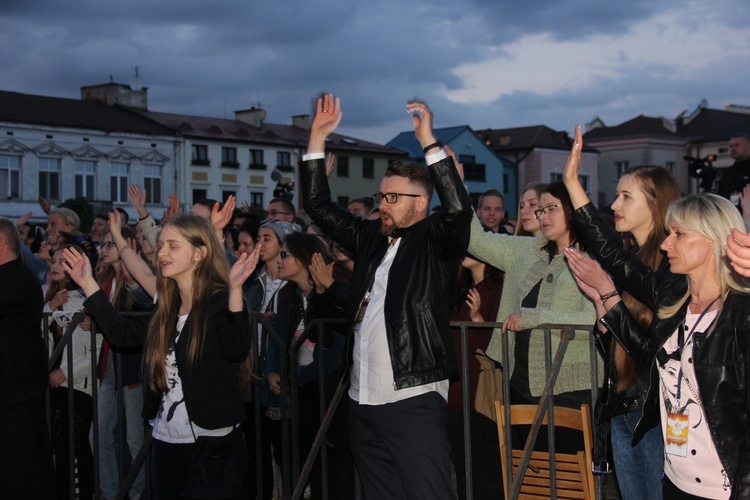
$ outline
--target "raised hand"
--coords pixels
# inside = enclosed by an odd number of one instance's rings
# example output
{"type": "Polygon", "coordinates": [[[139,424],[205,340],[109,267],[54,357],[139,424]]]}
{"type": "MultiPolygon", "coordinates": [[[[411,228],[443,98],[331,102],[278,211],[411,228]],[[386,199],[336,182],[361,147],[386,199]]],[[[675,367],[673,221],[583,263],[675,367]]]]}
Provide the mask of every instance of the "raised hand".
{"type": "Polygon", "coordinates": [[[86,255],[72,248],[65,248],[63,251],[63,267],[76,284],[83,290],[87,297],[99,290],[99,286],[93,276],[90,260],[86,255]]]}
{"type": "Polygon", "coordinates": [[[332,261],[330,264],[326,265],[324,258],[320,253],[317,252],[313,254],[309,268],[310,275],[315,285],[317,293],[322,294],[329,288],[334,281],[333,276],[333,270],[334,264],[332,261]]]}
{"type": "Polygon", "coordinates": [[[580,126],[575,126],[574,138],[569,157],[566,163],[563,175],[563,181],[571,199],[574,211],[589,202],[588,196],[580,183],[579,177],[581,154],[583,143],[580,126]]]}
{"type": "Polygon", "coordinates": [[[341,121],[343,114],[341,110],[340,99],[331,94],[327,94],[317,99],[316,108],[316,113],[311,126],[311,130],[308,148],[308,153],[317,153],[325,151],[325,138],[335,131],[341,121]]]}
{"type": "Polygon", "coordinates": [[[14,224],[18,230],[19,229],[27,223],[30,218],[33,214],[30,212],[28,213],[23,215],[17,218],[14,223],[14,224]]]}
{"type": "Polygon", "coordinates": [[[727,244],[724,248],[730,261],[730,264],[735,271],[742,276],[746,277],[750,277],[750,235],[747,234],[737,229],[733,229],[727,240],[727,244]]]}
{"type": "Polygon", "coordinates": [[[147,217],[148,212],[145,206],[146,202],[146,191],[141,189],[137,184],[131,184],[129,187],[128,194],[132,205],[138,213],[139,218],[147,217]]]}
{"type": "MultiPolygon", "coordinates": [[[[419,101],[415,100],[407,103],[406,108],[407,113],[413,114],[412,118],[415,131],[415,135],[423,148],[435,143],[436,139],[433,133],[433,117],[432,113],[426,104],[419,101]]],[[[428,151],[427,154],[434,153],[437,151],[428,151]]]]}
{"type": "Polygon", "coordinates": [[[164,212],[162,218],[162,222],[166,220],[179,213],[180,207],[180,203],[178,197],[174,194],[170,194],[168,198],[168,207],[164,212]]]}
{"type": "Polygon", "coordinates": [[[230,270],[229,277],[229,282],[230,288],[241,288],[243,284],[256,268],[259,259],[260,245],[256,245],[255,249],[249,254],[243,253],[239,256],[237,261],[230,270]]]}
{"type": "Polygon", "coordinates": [[[609,293],[616,289],[615,285],[610,277],[596,260],[584,256],[582,252],[571,248],[564,248],[564,254],[569,267],[581,286],[582,291],[595,301],[599,300],[600,296],[609,293]]]}
{"type": "Polygon", "coordinates": [[[37,201],[44,213],[48,213],[51,209],[51,205],[48,200],[46,200],[43,196],[39,195],[37,201]]]}
{"type": "Polygon", "coordinates": [[[222,231],[232,218],[236,204],[236,200],[234,195],[229,195],[222,208],[220,209],[220,205],[217,201],[214,206],[211,213],[211,222],[216,232],[222,231]]]}
{"type": "Polygon", "coordinates": [[[476,322],[484,322],[485,320],[480,311],[481,301],[481,297],[478,291],[474,287],[468,291],[466,303],[468,305],[471,321],[476,322]]]}

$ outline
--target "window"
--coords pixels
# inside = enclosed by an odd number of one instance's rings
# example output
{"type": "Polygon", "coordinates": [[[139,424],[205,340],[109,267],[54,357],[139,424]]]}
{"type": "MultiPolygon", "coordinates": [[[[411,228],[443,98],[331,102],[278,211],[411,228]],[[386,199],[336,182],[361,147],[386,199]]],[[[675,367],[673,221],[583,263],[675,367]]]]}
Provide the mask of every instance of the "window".
{"type": "Polygon", "coordinates": [[[197,145],[193,144],[192,147],[192,165],[202,165],[207,166],[211,164],[208,158],[208,146],[204,145],[197,145]]]}
{"type": "Polygon", "coordinates": [[[20,198],[20,156],[0,155],[0,198],[20,198]]]}
{"type": "Polygon", "coordinates": [[[616,173],[616,179],[619,180],[622,176],[624,172],[628,169],[628,161],[617,161],[616,163],[615,161],[616,173]]]}
{"type": "Polygon", "coordinates": [[[96,162],[88,160],[75,160],[75,198],[84,198],[90,201],[94,201],[95,197],[95,180],[96,162]]]}
{"type": "Polygon", "coordinates": [[[52,158],[39,158],[39,194],[45,198],[52,201],[56,201],[60,200],[60,159],[52,158]]]}
{"type": "Polygon", "coordinates": [[[252,207],[257,208],[263,208],[264,206],[263,197],[264,199],[263,193],[257,192],[252,192],[250,195],[250,203],[252,207]]]}
{"type": "Polygon", "coordinates": [[[233,147],[222,147],[222,167],[238,168],[239,166],[237,159],[237,149],[233,147]]]}
{"type": "Polygon", "coordinates": [[[503,192],[507,194],[508,192],[509,194],[509,178],[508,174],[503,174],[503,192]]]}
{"type": "Polygon", "coordinates": [[[128,169],[129,165],[126,163],[115,163],[113,162],[110,167],[110,200],[114,203],[126,203],[128,200],[128,169]]]}
{"type": "Polygon", "coordinates": [[[288,152],[277,152],[277,166],[287,166],[285,167],[291,166],[291,154],[288,152]]]}
{"type": "Polygon", "coordinates": [[[459,155],[459,162],[463,164],[465,181],[486,182],[486,165],[476,163],[476,157],[473,155],[459,155]]]}
{"type": "MultiPolygon", "coordinates": [[[[578,175],[579,181],[584,190],[588,194],[589,192],[590,175],[578,175]]],[[[554,173],[550,173],[550,182],[563,181],[563,173],[556,173],[552,172],[554,173]]]]}
{"type": "Polygon", "coordinates": [[[349,157],[343,156],[339,156],[336,161],[337,163],[337,177],[349,177],[349,157]]]}
{"type": "Polygon", "coordinates": [[[162,204],[161,173],[161,167],[156,165],[144,165],[144,188],[146,191],[146,204],[162,204]]]}
{"type": "Polygon", "coordinates": [[[362,177],[368,179],[374,179],[374,159],[370,158],[363,158],[363,166],[362,177]]]}
{"type": "Polygon", "coordinates": [[[250,163],[249,168],[254,169],[265,170],[266,166],[264,163],[264,151],[260,150],[250,149],[250,163]]]}
{"type": "Polygon", "coordinates": [[[672,173],[674,173],[674,168],[675,170],[676,163],[671,161],[667,161],[669,162],[665,162],[665,168],[671,172],[672,173]]]}
{"type": "Polygon", "coordinates": [[[193,189],[192,192],[192,202],[194,205],[196,201],[202,200],[207,198],[207,190],[203,189],[193,189]]]}
{"type": "Polygon", "coordinates": [[[222,191],[222,196],[220,201],[223,203],[225,202],[227,198],[231,195],[236,197],[236,191],[222,191]]]}

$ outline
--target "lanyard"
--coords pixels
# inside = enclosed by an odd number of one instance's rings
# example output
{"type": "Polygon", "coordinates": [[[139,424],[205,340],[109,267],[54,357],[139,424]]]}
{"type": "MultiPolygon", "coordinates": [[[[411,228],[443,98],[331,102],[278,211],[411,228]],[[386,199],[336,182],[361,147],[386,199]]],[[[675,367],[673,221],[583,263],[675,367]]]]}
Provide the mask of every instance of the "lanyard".
{"type": "Polygon", "coordinates": [[[687,338],[684,338],[685,324],[684,318],[678,329],[678,352],[680,356],[680,366],[677,383],[676,398],[677,407],[680,408],[681,390],[681,384],[683,376],[682,361],[682,353],[685,346],[692,336],[696,328],[700,323],[703,318],[708,312],[713,305],[719,298],[718,296],[707,306],[699,316],[697,320],[693,325],[688,334],[687,338]]]}

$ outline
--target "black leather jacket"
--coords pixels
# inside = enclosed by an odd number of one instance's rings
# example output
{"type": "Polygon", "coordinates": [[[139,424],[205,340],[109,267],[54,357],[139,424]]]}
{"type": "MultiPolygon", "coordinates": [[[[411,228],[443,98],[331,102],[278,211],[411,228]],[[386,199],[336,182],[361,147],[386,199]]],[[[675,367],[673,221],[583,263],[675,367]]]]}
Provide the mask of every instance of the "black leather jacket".
{"type": "MultiPolygon", "coordinates": [[[[401,238],[400,246],[390,269],[385,301],[385,326],[396,390],[452,378],[457,375],[457,361],[451,337],[450,320],[451,301],[460,261],[466,253],[470,234],[471,202],[450,157],[428,167],[442,206],[441,211],[408,227],[396,230],[392,236],[401,238]]],[[[381,222],[362,219],[349,213],[332,201],[323,159],[303,162],[301,169],[301,184],[305,210],[316,224],[337,242],[356,256],[352,280],[348,330],[351,334],[354,317],[389,246],[388,238],[380,233],[381,222]]]]}
{"type": "MultiPolygon", "coordinates": [[[[730,292],[723,304],[712,332],[708,335],[695,333],[693,348],[693,359],[698,391],[714,444],[732,486],[732,498],[750,498],[750,455],[748,451],[750,384],[750,295],[730,292]]],[[[653,271],[639,261],[637,257],[624,249],[618,236],[599,216],[590,203],[576,211],[573,216],[579,236],[588,242],[589,252],[597,257],[616,282],[653,310],[678,302],[689,289],[686,276],[672,274],[668,271],[653,271]]],[[[660,419],[658,394],[659,382],[655,356],[685,317],[688,305],[687,300],[681,310],[670,318],[661,319],[655,314],[647,333],[638,328],[622,303],[613,307],[602,320],[623,346],[638,362],[651,364],[650,390],[634,436],[635,443],[660,419]]]]}

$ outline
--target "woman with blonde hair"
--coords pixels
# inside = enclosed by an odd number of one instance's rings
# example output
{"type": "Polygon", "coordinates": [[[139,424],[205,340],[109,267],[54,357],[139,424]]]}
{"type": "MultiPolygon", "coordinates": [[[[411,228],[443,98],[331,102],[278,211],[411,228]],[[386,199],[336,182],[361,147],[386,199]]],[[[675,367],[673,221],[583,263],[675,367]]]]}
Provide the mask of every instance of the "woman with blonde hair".
{"type": "Polygon", "coordinates": [[[541,183],[533,183],[526,186],[519,201],[518,214],[518,221],[516,225],[514,235],[519,236],[537,236],[542,232],[539,220],[534,216],[534,212],[538,209],[540,196],[546,185],[541,183]]]}
{"type": "Polygon", "coordinates": [[[153,419],[152,472],[154,498],[198,497],[213,494],[228,498],[239,498],[246,474],[246,454],[240,424],[246,418],[238,375],[251,344],[249,316],[242,299],[242,284],[253,271],[258,260],[258,249],[250,255],[243,254],[230,271],[224,250],[209,220],[189,214],[177,214],[165,223],[159,234],[157,280],[158,301],[156,311],[147,318],[126,318],[116,313],[92,276],[90,262],[78,252],[65,251],[67,272],[77,282],[88,298],[84,304],[100,326],[106,338],[116,345],[144,345],[143,372],[149,398],[144,406],[144,416],[153,419]],[[202,468],[217,450],[223,450],[221,459],[209,470],[202,468]]]}
{"type": "Polygon", "coordinates": [[[566,257],[582,288],[594,300],[600,321],[635,361],[650,368],[648,391],[640,418],[635,428],[633,442],[637,443],[650,428],[661,423],[664,452],[663,498],[747,498],[750,494],[750,471],[746,469],[749,392],[746,367],[750,349],[750,337],[746,334],[750,319],[750,283],[730,267],[724,247],[728,235],[735,229],[744,230],[745,224],[736,208],[724,198],[705,193],[681,198],[669,205],[665,218],[668,234],[659,247],[666,253],[668,265],[655,269],[624,248],[619,237],[598,215],[578,182],[578,171],[582,139],[578,128],[564,177],[575,209],[574,218],[581,237],[615,283],[655,313],[646,331],[634,320],[612,281],[598,270],[598,264],[572,249],[566,250],[566,257]]]}

